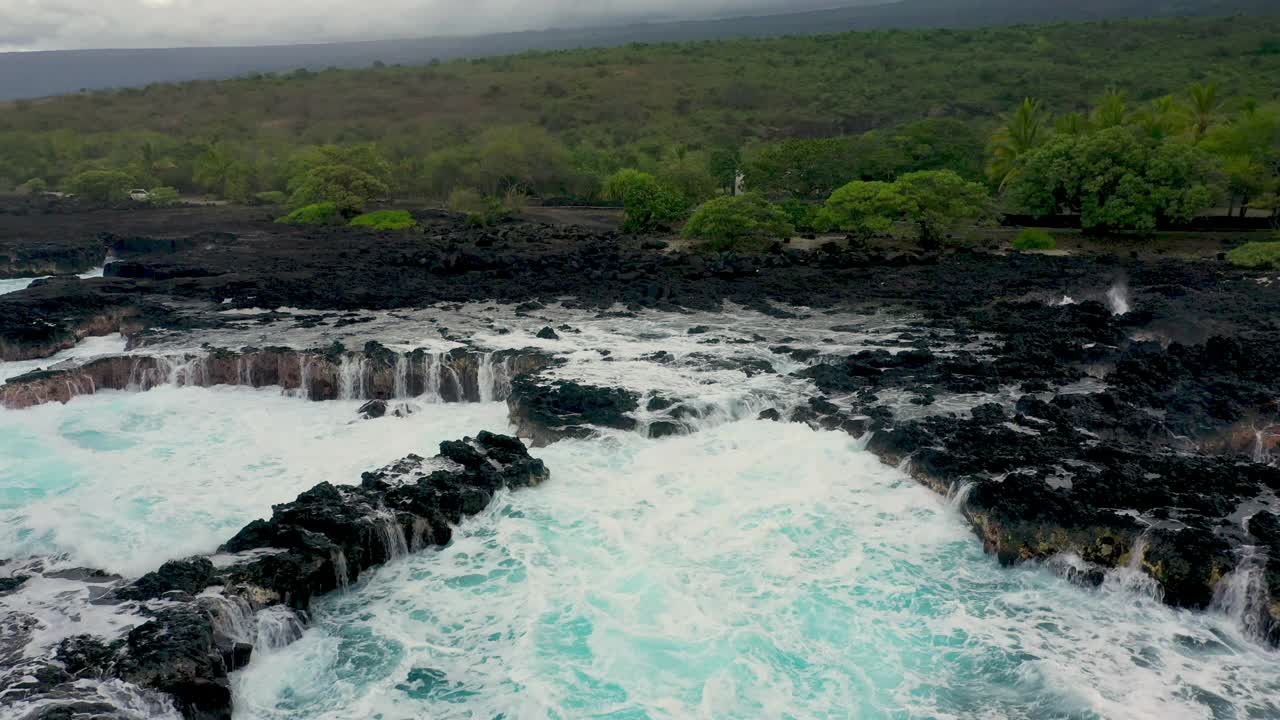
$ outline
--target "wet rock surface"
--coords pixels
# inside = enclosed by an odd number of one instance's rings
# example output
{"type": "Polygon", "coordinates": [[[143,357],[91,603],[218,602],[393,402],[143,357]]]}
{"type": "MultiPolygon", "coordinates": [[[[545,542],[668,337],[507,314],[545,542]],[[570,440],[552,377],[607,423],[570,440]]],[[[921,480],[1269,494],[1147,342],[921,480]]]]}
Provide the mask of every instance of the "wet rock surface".
{"type": "Polygon", "coordinates": [[[580,439],[592,436],[597,428],[632,430],[638,425],[631,413],[639,407],[639,394],[622,389],[591,386],[563,380],[550,380],[528,375],[515,378],[508,401],[510,416],[519,436],[529,439],[537,448],[568,437],[580,439]]]}
{"type": "MultiPolygon", "coordinates": [[[[538,485],[550,476],[542,461],[531,457],[518,439],[481,431],[477,437],[441,443],[439,455],[429,459],[411,455],[380,470],[364,474],[358,486],[317,485],[291,502],[275,506],[270,519],[253,521],[228,541],[217,556],[172,561],[130,583],[113,585],[93,603],[135,608],[141,622],[119,637],[76,636],[63,640],[43,655],[16,650],[0,673],[0,694],[20,718],[123,717],[124,709],[76,681],[91,678],[93,688],[114,682],[128,686],[132,713],[147,705],[147,717],[176,713],[188,719],[230,719],[232,704],[228,673],[248,664],[255,646],[287,644],[302,631],[312,599],[355,583],[363,573],[403,554],[450,541],[451,525],[484,509],[498,491],[538,485]],[[268,637],[254,618],[263,613],[275,613],[280,630],[268,637]]],[[[6,622],[10,634],[17,625],[6,622]]]]}

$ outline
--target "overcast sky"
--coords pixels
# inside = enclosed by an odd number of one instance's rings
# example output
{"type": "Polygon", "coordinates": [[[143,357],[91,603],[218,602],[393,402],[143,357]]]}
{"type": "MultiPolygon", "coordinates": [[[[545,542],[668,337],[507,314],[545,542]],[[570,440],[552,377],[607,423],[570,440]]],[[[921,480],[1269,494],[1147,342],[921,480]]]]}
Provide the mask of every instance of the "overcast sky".
{"type": "Polygon", "coordinates": [[[857,4],[854,0],[582,0],[0,0],[0,51],[97,48],[168,47],[203,45],[252,45],[469,34],[605,24],[619,20],[665,19],[857,4]]]}

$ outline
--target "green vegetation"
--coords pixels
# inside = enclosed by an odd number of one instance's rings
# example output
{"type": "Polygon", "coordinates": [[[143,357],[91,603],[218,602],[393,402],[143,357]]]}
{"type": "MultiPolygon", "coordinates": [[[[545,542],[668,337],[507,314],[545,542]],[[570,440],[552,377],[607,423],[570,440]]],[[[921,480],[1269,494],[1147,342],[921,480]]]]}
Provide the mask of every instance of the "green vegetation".
{"type": "Polygon", "coordinates": [[[179,194],[176,188],[162,186],[153,188],[148,191],[148,195],[147,202],[158,207],[169,207],[177,204],[179,200],[179,194]]]}
{"type": "Polygon", "coordinates": [[[1011,243],[1013,248],[1020,251],[1037,250],[1051,250],[1056,248],[1056,241],[1051,233],[1042,229],[1028,228],[1021,231],[1017,237],[1011,243]]]}
{"type": "MultiPolygon", "coordinates": [[[[312,170],[328,165],[358,169],[386,186],[386,191],[353,170],[319,170],[312,184],[344,206],[384,195],[442,198],[461,186],[498,198],[513,186],[536,195],[599,199],[603,180],[624,167],[647,172],[694,204],[731,187],[738,170],[746,172],[750,189],[817,202],[851,180],[891,180],[913,171],[951,169],[967,180],[982,179],[991,131],[1004,125],[1016,156],[1019,139],[1006,114],[1029,96],[1042,98],[1043,128],[1101,127],[1116,120],[1116,102],[1108,112],[1090,113],[1092,102],[1110,88],[1124,89],[1131,114],[1168,95],[1176,98],[1179,118],[1206,147],[1241,114],[1246,97],[1261,98],[1260,113],[1280,92],[1280,54],[1268,51],[1280,31],[1280,18],[1196,18],[953,30],[889,31],[546,52],[408,67],[290,73],[80,94],[37,102],[0,104],[0,188],[38,177],[63,190],[71,178],[90,169],[126,172],[142,187],[167,186],[248,203],[267,190],[296,194],[312,170]],[[366,146],[376,140],[383,170],[317,149],[366,146]],[[1186,88],[1203,83],[1194,98],[1186,88]]],[[[1247,162],[1237,174],[1242,191],[1249,180],[1247,162]]],[[[313,192],[292,200],[297,205],[319,197],[313,192]]]]}
{"type": "Polygon", "coordinates": [[[253,201],[257,204],[270,205],[283,205],[287,203],[288,197],[283,191],[267,191],[256,193],[253,201]]]}
{"type": "Polygon", "coordinates": [[[466,216],[468,224],[478,227],[492,226],[509,219],[511,213],[504,205],[502,201],[494,197],[486,196],[475,190],[468,188],[458,188],[450,194],[447,205],[451,211],[466,216]]]}
{"type": "Polygon", "coordinates": [[[22,194],[39,194],[47,191],[48,187],[46,181],[41,178],[32,178],[17,187],[16,191],[22,194]]]}
{"type": "Polygon", "coordinates": [[[739,251],[757,248],[764,242],[788,237],[795,231],[786,212],[756,193],[739,196],[721,196],[708,201],[695,210],[685,227],[683,233],[685,238],[702,241],[707,249],[714,251],[739,251]]]}
{"type": "Polygon", "coordinates": [[[211,193],[233,201],[289,206],[291,222],[341,222],[392,196],[442,199],[476,225],[495,225],[519,212],[528,196],[623,204],[628,232],[658,232],[680,224],[700,205],[692,236],[730,247],[773,232],[780,217],[793,229],[885,235],[910,222],[924,247],[937,246],[958,224],[984,221],[999,212],[1032,216],[1077,215],[1086,231],[1145,234],[1219,207],[1231,214],[1262,210],[1280,227],[1280,54],[1268,51],[1280,29],[1280,18],[1197,18],[988,29],[892,31],[549,52],[412,67],[330,70],[83,94],[33,103],[0,104],[0,186],[33,190],[34,177],[97,202],[117,202],[130,187],[150,186],[211,193]],[[732,199],[740,177],[751,197],[732,199]]]}
{"type": "Polygon", "coordinates": [[[359,215],[351,220],[350,225],[360,227],[366,227],[377,230],[391,231],[412,229],[418,224],[409,211],[397,210],[380,210],[359,215]]]}
{"type": "Polygon", "coordinates": [[[67,182],[66,187],[69,192],[91,201],[104,203],[117,202],[128,199],[129,192],[134,183],[134,178],[126,173],[117,171],[99,170],[91,170],[76,175],[67,182]]]}
{"type": "Polygon", "coordinates": [[[1147,139],[1131,126],[1118,125],[1086,135],[1061,135],[1025,156],[1008,185],[1010,205],[1036,216],[1066,212],[1080,215],[1083,228],[1150,233],[1161,223],[1190,221],[1222,195],[1216,167],[1210,155],[1192,144],[1147,139]]]}
{"type": "Polygon", "coordinates": [[[1229,252],[1227,258],[1234,266],[1250,269],[1280,269],[1280,240],[1269,242],[1249,242],[1229,252]]]}
{"type": "Polygon", "coordinates": [[[980,222],[991,218],[995,214],[987,188],[978,183],[966,180],[950,170],[908,172],[893,183],[874,181],[856,181],[838,189],[828,200],[818,216],[819,227],[867,236],[889,233],[897,222],[905,221],[917,225],[919,243],[927,249],[939,245],[948,231],[961,222],[980,222]]]}
{"type": "Polygon", "coordinates": [[[983,222],[995,215],[991,199],[984,185],[965,180],[951,170],[910,172],[899,178],[895,184],[902,198],[905,217],[917,226],[921,245],[925,247],[934,247],[940,244],[945,234],[961,222],[983,222]]]}
{"type": "Polygon", "coordinates": [[[904,214],[904,201],[895,184],[881,181],[854,181],[836,190],[817,214],[817,227],[823,230],[838,230],[865,237],[890,233],[894,223],[904,214]]]}
{"type": "Polygon", "coordinates": [[[331,202],[324,202],[305,206],[297,209],[285,216],[277,219],[276,223],[296,225],[335,225],[342,224],[343,220],[342,215],[337,205],[331,202]]]}
{"type": "Polygon", "coordinates": [[[651,174],[631,169],[616,172],[605,181],[602,192],[603,197],[607,200],[622,201],[625,211],[624,230],[628,232],[651,232],[678,222],[684,219],[688,210],[689,202],[680,192],[660,182],[651,174]]]}

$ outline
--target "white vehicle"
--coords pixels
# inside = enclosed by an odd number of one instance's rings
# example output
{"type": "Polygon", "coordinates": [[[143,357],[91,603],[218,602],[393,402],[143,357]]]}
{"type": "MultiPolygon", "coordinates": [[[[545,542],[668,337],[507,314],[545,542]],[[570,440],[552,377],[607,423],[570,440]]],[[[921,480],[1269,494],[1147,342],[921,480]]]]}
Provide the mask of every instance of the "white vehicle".
{"type": "Polygon", "coordinates": [[[129,191],[129,199],[140,202],[147,201],[150,197],[150,193],[144,189],[133,189],[129,191]]]}

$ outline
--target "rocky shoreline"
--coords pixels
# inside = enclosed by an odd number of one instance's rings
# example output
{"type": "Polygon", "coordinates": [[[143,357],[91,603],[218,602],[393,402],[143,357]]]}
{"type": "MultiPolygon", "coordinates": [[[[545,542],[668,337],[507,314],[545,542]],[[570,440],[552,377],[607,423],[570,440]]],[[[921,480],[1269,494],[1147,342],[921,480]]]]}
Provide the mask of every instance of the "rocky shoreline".
{"type": "MultiPolygon", "coordinates": [[[[807,250],[778,246],[763,255],[706,255],[666,251],[660,242],[578,229],[523,225],[471,230],[444,216],[424,216],[423,235],[259,228],[186,239],[132,237],[112,242],[129,257],[108,267],[104,280],[55,279],[0,299],[0,359],[44,358],[88,335],[124,332],[138,353],[90,360],[12,379],[0,388],[0,404],[18,409],[104,389],[146,389],[160,384],[278,386],[314,400],[371,399],[368,416],[390,411],[381,401],[431,394],[444,402],[506,399],[517,434],[535,446],[606,432],[640,432],[654,438],[697,431],[711,413],[690,394],[575,377],[565,364],[615,360],[607,339],[588,345],[546,311],[552,305],[585,318],[625,321],[662,311],[666,320],[734,305],[777,321],[774,335],[690,326],[682,352],[659,351],[624,361],[675,375],[726,372],[734,378],[777,378],[804,390],[796,398],[754,397],[749,417],[800,423],[865,439],[869,450],[949,498],[1001,563],[1040,562],[1095,586],[1117,569],[1135,570],[1171,606],[1229,611],[1260,644],[1280,645],[1280,349],[1280,278],[1274,273],[1246,273],[1215,263],[1107,255],[1074,257],[953,251],[928,254],[842,242],[807,250]],[[377,341],[309,350],[265,346],[172,355],[145,354],[155,335],[219,331],[230,324],[228,308],[302,308],[335,312],[319,316],[261,309],[263,326],[339,328],[366,320],[343,311],[443,308],[467,301],[492,301],[515,310],[501,319],[495,308],[482,327],[494,337],[528,338],[528,348],[391,351],[377,341]],[[807,318],[864,311],[889,307],[916,318],[888,335],[860,340],[863,326],[832,324],[813,337],[790,337],[787,329],[807,318]],[[748,359],[734,353],[742,346],[758,351],[748,359]]],[[[322,583],[274,587],[262,576],[275,554],[255,559],[251,578],[197,561],[176,564],[125,592],[155,598],[151,586],[195,594],[202,590],[164,584],[237,581],[272,590],[279,605],[334,588],[322,583]]],[[[268,523],[248,527],[226,549],[249,553],[283,541],[292,551],[310,545],[268,523]]],[[[108,675],[164,690],[194,708],[221,696],[218,683],[182,689],[159,675],[121,675],[108,675]]],[[[358,524],[325,488],[303,500],[330,504],[305,522],[358,524]]],[[[59,663],[101,675],[102,649],[68,648],[59,663]]],[[[490,452],[523,453],[523,445],[484,434],[490,452]]],[[[387,554],[364,544],[351,550],[375,564],[387,554]]],[[[219,651],[222,669],[239,667],[234,645],[219,651]]],[[[426,535],[398,519],[406,547],[426,535]]],[[[457,498],[451,512],[475,512],[476,500],[457,498]]],[[[215,672],[203,659],[187,667],[195,674],[215,672]]],[[[394,474],[414,473],[423,461],[410,461],[394,474]]],[[[204,626],[187,611],[180,623],[204,626]]]]}

